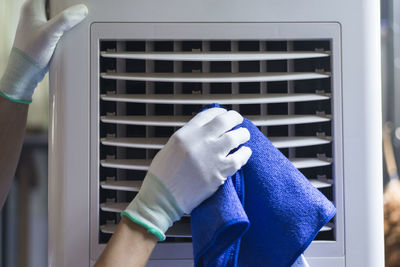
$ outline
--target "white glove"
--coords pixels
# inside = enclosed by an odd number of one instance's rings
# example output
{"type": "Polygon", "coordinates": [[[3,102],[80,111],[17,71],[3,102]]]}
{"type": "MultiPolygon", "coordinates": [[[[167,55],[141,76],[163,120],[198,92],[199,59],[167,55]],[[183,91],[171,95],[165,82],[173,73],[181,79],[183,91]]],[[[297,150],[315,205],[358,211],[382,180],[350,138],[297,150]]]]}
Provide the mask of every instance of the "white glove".
{"type": "Polygon", "coordinates": [[[233,153],[229,154],[231,150],[246,142],[251,138],[248,129],[240,128],[230,131],[234,127],[242,123],[243,117],[235,111],[230,111],[220,108],[211,108],[200,113],[175,133],[171,137],[163,149],[157,153],[151,164],[142,186],[138,194],[122,214],[138,224],[143,226],[151,233],[155,234],[161,241],[165,239],[164,234],[174,221],[179,220],[184,213],[190,214],[193,209],[210,196],[224,183],[226,179],[240,169],[248,160],[251,155],[250,148],[243,146],[233,153]]]}
{"type": "Polygon", "coordinates": [[[27,0],[24,4],[21,10],[20,18],[13,46],[5,73],[0,81],[0,94],[9,99],[16,102],[27,103],[31,103],[33,92],[37,85],[48,71],[47,67],[57,44],[62,35],[84,19],[88,12],[86,6],[82,5],[75,5],[65,10],[47,22],[45,10],[45,0],[27,0]]]}

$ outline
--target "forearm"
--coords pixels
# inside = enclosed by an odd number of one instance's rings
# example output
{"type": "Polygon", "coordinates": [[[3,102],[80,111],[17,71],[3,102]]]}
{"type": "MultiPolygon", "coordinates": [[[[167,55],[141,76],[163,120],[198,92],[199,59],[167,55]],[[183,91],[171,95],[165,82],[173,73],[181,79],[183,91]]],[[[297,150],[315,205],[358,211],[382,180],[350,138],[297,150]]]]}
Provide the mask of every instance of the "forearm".
{"type": "Polygon", "coordinates": [[[95,267],[134,267],[145,266],[157,242],[157,238],[152,234],[148,233],[145,228],[134,223],[127,218],[123,217],[120,222],[115,233],[113,235],[104,251],[95,265],[95,267]]]}
{"type": "Polygon", "coordinates": [[[29,105],[20,103],[13,102],[1,96],[0,97],[0,210],[2,208],[13,180],[23,142],[29,105]]]}
{"type": "Polygon", "coordinates": [[[47,20],[45,10],[46,0],[27,0],[22,7],[16,35],[6,68],[0,79],[0,210],[3,205],[12,182],[22,146],[27,117],[28,105],[32,100],[32,96],[37,84],[41,81],[48,70],[49,63],[53,54],[55,48],[62,35],[84,19],[88,12],[86,6],[82,5],[75,5],[65,10],[50,20],[47,20]]]}

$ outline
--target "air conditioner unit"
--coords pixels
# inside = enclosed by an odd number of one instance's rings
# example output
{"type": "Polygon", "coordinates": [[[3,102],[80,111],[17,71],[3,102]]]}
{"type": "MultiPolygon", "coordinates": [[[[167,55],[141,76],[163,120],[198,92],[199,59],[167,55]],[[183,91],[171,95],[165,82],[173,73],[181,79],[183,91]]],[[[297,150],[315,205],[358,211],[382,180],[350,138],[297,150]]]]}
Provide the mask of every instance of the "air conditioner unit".
{"type": "MultiPolygon", "coordinates": [[[[52,15],[77,2],[84,2],[90,10],[88,18],[65,36],[56,51],[51,66],[51,105],[49,201],[49,266],[91,266],[100,255],[120,218],[119,213],[136,194],[152,158],[174,131],[182,125],[205,104],[216,102],[236,110],[254,122],[262,131],[337,207],[337,215],[320,232],[305,254],[312,266],[372,266],[383,266],[383,235],[381,161],[381,128],[379,0],[302,1],[275,0],[225,1],[148,1],[136,0],[104,1],[60,1],[54,0],[50,2],[52,15]]],[[[184,217],[167,232],[167,240],[156,246],[148,266],[193,266],[189,217],[184,217]]]]}

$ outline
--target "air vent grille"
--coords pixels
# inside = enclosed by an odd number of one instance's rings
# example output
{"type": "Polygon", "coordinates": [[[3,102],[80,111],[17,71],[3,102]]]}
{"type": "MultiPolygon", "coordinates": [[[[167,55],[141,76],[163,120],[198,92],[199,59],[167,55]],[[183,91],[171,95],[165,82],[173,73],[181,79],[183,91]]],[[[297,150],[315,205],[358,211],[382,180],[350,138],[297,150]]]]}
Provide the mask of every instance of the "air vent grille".
{"type": "MultiPolygon", "coordinates": [[[[135,196],[139,189],[151,160],[167,141],[169,136],[193,116],[203,105],[215,102],[236,110],[254,122],[311,182],[317,188],[334,202],[335,179],[332,166],[334,162],[332,151],[333,141],[332,132],[332,102],[331,41],[307,40],[264,41],[244,40],[240,41],[178,40],[153,41],[139,40],[131,41],[108,40],[100,42],[99,99],[99,183],[99,243],[106,243],[120,220],[120,213],[135,196]]],[[[167,242],[190,242],[190,216],[186,215],[167,232],[167,242]]],[[[335,240],[335,220],[333,220],[317,234],[316,240],[335,240]]]]}

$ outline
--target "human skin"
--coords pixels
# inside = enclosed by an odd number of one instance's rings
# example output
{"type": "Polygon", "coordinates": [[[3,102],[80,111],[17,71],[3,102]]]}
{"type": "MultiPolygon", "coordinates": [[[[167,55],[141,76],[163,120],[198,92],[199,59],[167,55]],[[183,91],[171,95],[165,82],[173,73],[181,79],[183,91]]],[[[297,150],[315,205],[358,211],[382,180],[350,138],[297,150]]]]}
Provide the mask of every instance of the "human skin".
{"type": "Polygon", "coordinates": [[[1,96],[0,97],[0,211],[4,204],[11,186],[14,176],[20,155],[24,138],[29,105],[11,101],[1,96]]]}

